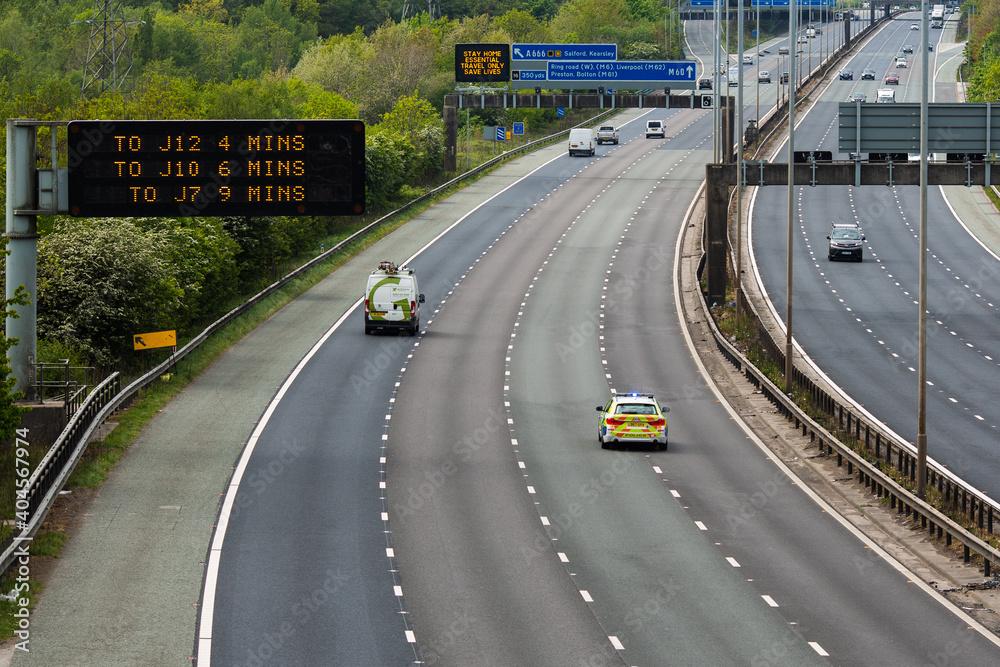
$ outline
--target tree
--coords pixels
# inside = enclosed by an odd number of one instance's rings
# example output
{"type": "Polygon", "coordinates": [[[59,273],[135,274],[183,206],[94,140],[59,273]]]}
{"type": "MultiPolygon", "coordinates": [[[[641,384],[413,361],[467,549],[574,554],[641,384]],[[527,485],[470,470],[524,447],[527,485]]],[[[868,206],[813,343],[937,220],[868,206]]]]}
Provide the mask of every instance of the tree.
{"type": "Polygon", "coordinates": [[[557,38],[562,37],[564,41],[570,41],[566,38],[571,35],[580,43],[598,42],[597,35],[606,27],[624,25],[630,15],[624,0],[569,0],[559,8],[552,22],[552,31],[557,38]]]}
{"type": "Polygon", "coordinates": [[[506,32],[515,43],[548,43],[552,41],[551,33],[547,26],[530,12],[519,9],[514,9],[497,18],[495,22],[498,27],[506,32]]]}
{"type": "Polygon", "coordinates": [[[142,232],[132,221],[119,219],[100,219],[57,223],[53,232],[42,238],[38,246],[38,317],[37,328],[39,336],[57,340],[71,348],[79,350],[95,364],[110,365],[132,349],[131,338],[134,333],[174,328],[183,293],[167,259],[168,249],[165,235],[156,231],[142,232]]]}
{"type": "Polygon", "coordinates": [[[291,74],[305,82],[317,84],[325,90],[356,102],[359,100],[365,85],[365,71],[358,65],[372,56],[372,48],[362,31],[358,30],[349,35],[333,37],[317,42],[306,50],[291,74]]]}
{"type": "Polygon", "coordinates": [[[422,81],[432,73],[436,54],[437,41],[433,39],[429,29],[410,30],[408,26],[386,22],[369,39],[372,47],[369,58],[363,64],[366,82],[359,105],[362,118],[367,122],[373,122],[389,111],[400,97],[420,88],[422,81]]]}

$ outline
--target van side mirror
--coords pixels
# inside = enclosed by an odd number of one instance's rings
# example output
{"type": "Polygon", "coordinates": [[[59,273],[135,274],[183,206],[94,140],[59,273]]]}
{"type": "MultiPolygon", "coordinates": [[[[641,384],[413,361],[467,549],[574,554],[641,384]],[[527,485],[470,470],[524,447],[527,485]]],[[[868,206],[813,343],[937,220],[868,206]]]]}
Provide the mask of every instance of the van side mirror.
{"type": "Polygon", "coordinates": [[[418,301],[419,303],[423,303],[425,302],[425,298],[424,294],[419,294],[418,297],[418,301]]]}
{"type": "Polygon", "coordinates": [[[599,412],[603,412],[604,408],[604,407],[600,405],[596,407],[596,410],[599,412]]]}
{"type": "Polygon", "coordinates": [[[661,407],[662,411],[665,413],[669,412],[670,411],[670,407],[661,407]]]}

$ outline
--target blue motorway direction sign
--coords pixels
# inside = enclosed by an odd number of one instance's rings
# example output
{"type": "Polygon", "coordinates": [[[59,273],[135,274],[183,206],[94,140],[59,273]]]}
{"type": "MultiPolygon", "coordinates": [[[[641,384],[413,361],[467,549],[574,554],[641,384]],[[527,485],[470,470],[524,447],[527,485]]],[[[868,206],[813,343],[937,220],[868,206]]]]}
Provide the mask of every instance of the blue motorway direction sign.
{"type": "Polygon", "coordinates": [[[697,69],[695,63],[690,61],[626,61],[604,62],[575,62],[551,61],[547,63],[548,81],[586,81],[597,80],[601,81],[686,82],[694,82],[697,69]]]}
{"type": "Polygon", "coordinates": [[[524,135],[524,122],[512,122],[512,131],[513,135],[524,135]]]}
{"type": "Polygon", "coordinates": [[[617,44],[512,44],[511,49],[511,60],[597,60],[612,61],[617,60],[617,44]]]}

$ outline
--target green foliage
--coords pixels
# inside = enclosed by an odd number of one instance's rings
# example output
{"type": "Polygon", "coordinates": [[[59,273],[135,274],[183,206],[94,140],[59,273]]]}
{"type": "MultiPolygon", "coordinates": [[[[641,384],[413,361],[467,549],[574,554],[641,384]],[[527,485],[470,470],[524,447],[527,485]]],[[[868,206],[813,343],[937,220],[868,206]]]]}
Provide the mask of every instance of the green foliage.
{"type": "Polygon", "coordinates": [[[181,291],[181,305],[174,323],[176,327],[181,328],[219,311],[236,293],[236,281],[237,273],[235,257],[239,250],[237,245],[225,231],[222,222],[215,218],[143,218],[132,220],[142,233],[155,234],[163,241],[163,258],[171,266],[171,272],[181,291]]]}
{"type": "Polygon", "coordinates": [[[629,11],[624,0],[568,0],[559,9],[552,22],[553,31],[564,36],[573,35],[575,42],[582,43],[601,42],[600,33],[607,28],[624,25],[629,17],[629,11]]]}
{"type": "Polygon", "coordinates": [[[357,31],[352,34],[318,41],[304,52],[301,59],[292,72],[292,76],[306,82],[318,85],[327,91],[354,101],[359,100],[365,85],[365,72],[357,64],[369,59],[372,50],[363,33],[357,31]]]}
{"type": "Polygon", "coordinates": [[[973,102],[996,102],[1000,97],[1000,25],[995,24],[993,28],[983,39],[968,87],[967,93],[968,101],[973,102]]]}
{"type": "Polygon", "coordinates": [[[429,28],[423,27],[413,30],[406,24],[394,24],[387,22],[378,28],[371,38],[372,48],[362,66],[365,71],[365,86],[360,92],[359,108],[363,121],[373,122],[389,111],[402,96],[421,88],[422,81],[431,74],[436,54],[436,47],[429,28]]]}
{"type": "Polygon", "coordinates": [[[410,146],[403,136],[385,131],[375,131],[366,136],[365,162],[366,166],[366,208],[380,208],[386,205],[394,194],[405,181],[407,156],[410,146]]]}
{"type": "Polygon", "coordinates": [[[495,20],[497,27],[507,33],[514,43],[548,43],[553,41],[552,35],[547,25],[538,19],[535,15],[528,11],[519,9],[512,9],[495,20]]]}
{"type": "Polygon", "coordinates": [[[68,347],[79,350],[96,364],[110,364],[131,349],[131,336],[135,333],[175,328],[183,302],[183,289],[178,278],[179,268],[170,265],[170,237],[161,230],[142,231],[130,220],[104,219],[100,221],[58,220],[54,232],[44,237],[38,246],[38,335],[63,342],[68,347]]]}

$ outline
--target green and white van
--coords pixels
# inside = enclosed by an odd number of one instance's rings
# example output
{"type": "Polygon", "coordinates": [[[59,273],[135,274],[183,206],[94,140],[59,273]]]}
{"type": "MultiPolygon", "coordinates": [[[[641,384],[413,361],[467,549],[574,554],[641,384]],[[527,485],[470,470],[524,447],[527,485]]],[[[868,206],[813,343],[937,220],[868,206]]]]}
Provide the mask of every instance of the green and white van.
{"type": "Polygon", "coordinates": [[[412,269],[398,266],[388,261],[384,261],[368,276],[364,304],[365,334],[370,334],[377,330],[401,329],[414,336],[419,330],[419,305],[424,302],[424,295],[419,293],[417,279],[412,269]]]}

